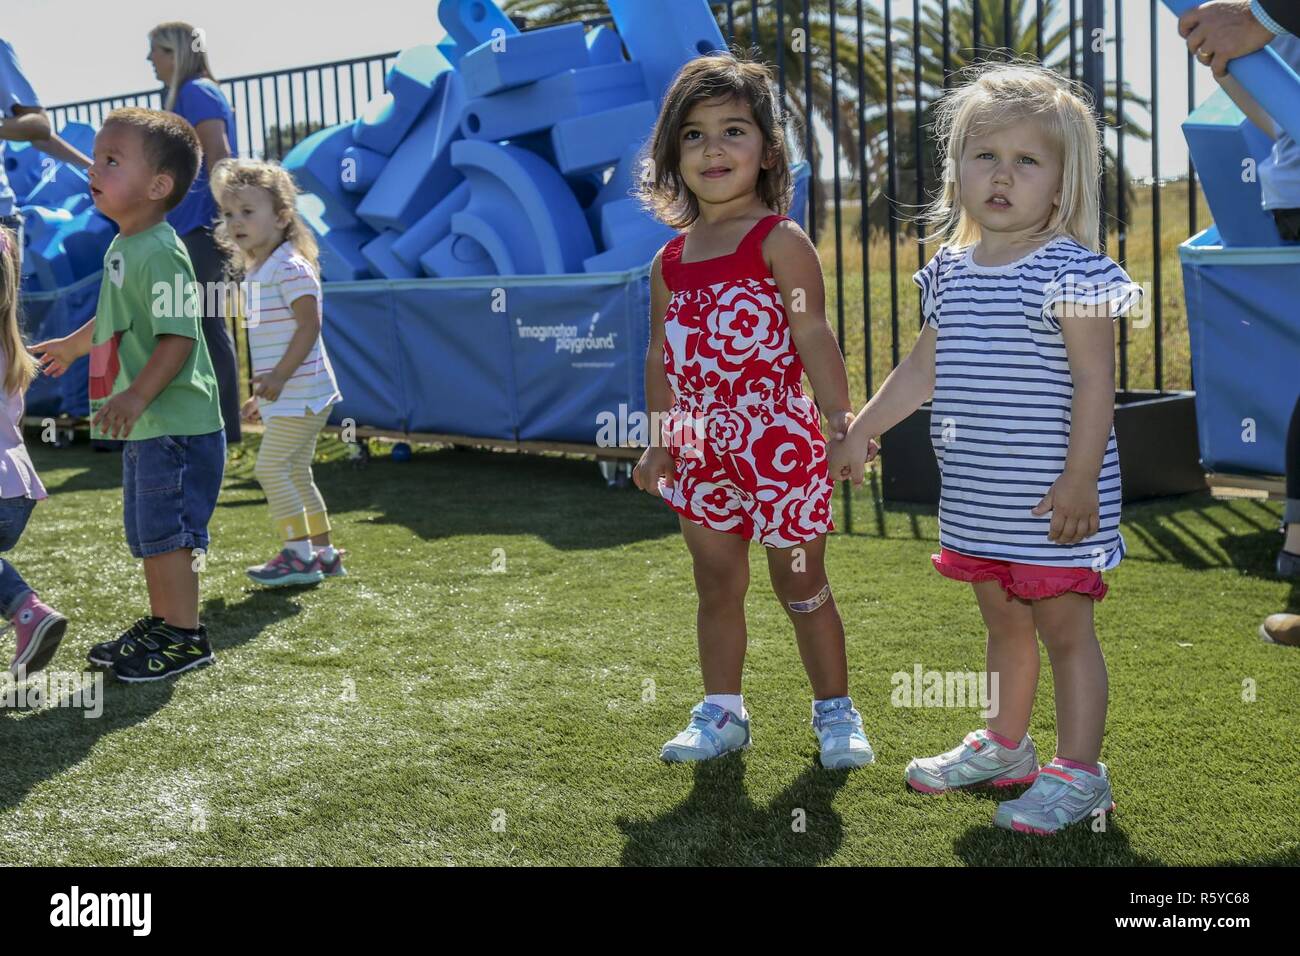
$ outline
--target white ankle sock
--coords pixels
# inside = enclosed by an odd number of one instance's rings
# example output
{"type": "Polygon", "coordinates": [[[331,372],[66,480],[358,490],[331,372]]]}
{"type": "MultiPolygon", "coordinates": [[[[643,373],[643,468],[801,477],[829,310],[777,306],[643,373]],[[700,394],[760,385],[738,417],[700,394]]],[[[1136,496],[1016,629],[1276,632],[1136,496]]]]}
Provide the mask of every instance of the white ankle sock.
{"type": "Polygon", "coordinates": [[[714,694],[716,695],[706,695],[705,701],[724,708],[742,720],[749,719],[743,704],[743,695],[714,694]]]}
{"type": "Polygon", "coordinates": [[[301,560],[305,562],[310,561],[313,555],[310,541],[306,540],[297,541],[287,541],[283,546],[301,560]]]}
{"type": "Polygon", "coordinates": [[[320,546],[312,546],[315,554],[327,560],[332,560],[335,556],[337,552],[332,544],[320,546]]]}

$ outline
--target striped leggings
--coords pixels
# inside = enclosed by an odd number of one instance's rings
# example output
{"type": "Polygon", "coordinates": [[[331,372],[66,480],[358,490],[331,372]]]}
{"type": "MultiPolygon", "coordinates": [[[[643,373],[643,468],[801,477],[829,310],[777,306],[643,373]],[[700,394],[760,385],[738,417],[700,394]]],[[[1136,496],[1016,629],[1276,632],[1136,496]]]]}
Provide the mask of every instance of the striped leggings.
{"type": "Polygon", "coordinates": [[[290,417],[274,416],[267,420],[255,467],[255,474],[267,497],[272,519],[277,532],[286,541],[329,532],[330,526],[324,501],[314,482],[311,467],[318,436],[328,419],[330,412],[328,408],[319,413],[290,417]]]}

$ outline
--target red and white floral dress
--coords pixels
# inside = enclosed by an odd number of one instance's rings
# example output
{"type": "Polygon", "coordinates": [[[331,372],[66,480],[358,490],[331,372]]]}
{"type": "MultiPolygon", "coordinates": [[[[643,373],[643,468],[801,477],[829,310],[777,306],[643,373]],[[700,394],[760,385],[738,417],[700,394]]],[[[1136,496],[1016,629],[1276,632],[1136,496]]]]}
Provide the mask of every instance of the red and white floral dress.
{"type": "Polygon", "coordinates": [[[815,403],[801,390],[802,362],[796,350],[778,286],[762,256],[762,241],[785,216],[773,215],[756,224],[732,255],[689,263],[681,262],[684,233],[666,244],[661,260],[662,275],[671,295],[665,318],[664,364],[676,400],[664,423],[664,438],[676,464],[673,486],[660,485],[660,492],[672,507],[691,521],[717,531],[738,534],[769,547],[784,548],[810,541],[834,529],[831,514],[833,484],[828,480],[826,448],[815,403]]]}

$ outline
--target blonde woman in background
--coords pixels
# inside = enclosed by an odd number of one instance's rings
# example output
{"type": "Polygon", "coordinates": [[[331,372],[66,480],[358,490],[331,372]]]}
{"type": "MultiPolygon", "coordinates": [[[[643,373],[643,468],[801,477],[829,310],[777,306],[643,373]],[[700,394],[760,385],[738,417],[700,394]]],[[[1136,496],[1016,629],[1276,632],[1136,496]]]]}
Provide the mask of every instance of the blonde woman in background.
{"type": "Polygon", "coordinates": [[[240,399],[235,348],[224,314],[209,312],[209,305],[217,299],[208,293],[211,283],[223,282],[223,259],[211,234],[217,218],[217,208],[209,187],[209,172],[219,161],[237,154],[237,140],[233,110],[219,87],[210,68],[201,32],[188,23],[177,21],[160,24],[149,33],[150,47],[148,58],[164,87],[163,109],[178,114],[196,129],[203,153],[198,175],[185,199],[166,216],[188,251],[197,280],[204,287],[202,328],[219,386],[220,405],[225,425],[227,448],[240,440],[240,399]]]}

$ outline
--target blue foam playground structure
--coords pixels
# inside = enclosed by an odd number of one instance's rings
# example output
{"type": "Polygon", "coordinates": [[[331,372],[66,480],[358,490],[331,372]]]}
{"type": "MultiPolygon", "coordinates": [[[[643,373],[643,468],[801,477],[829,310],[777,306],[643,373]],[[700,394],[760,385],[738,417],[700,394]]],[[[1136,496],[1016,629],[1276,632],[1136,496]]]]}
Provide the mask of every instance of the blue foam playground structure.
{"type": "Polygon", "coordinates": [[[421,45],[403,51],[388,72],[386,79],[386,91],[370,103],[354,125],[353,134],[356,143],[384,155],[392,154],[422,113],[433,96],[438,79],[453,69],[451,64],[435,45],[421,45]]]}
{"type": "Polygon", "coordinates": [[[582,68],[591,64],[583,24],[573,23],[540,29],[484,43],[464,55],[458,68],[463,80],[467,96],[474,98],[484,97],[543,79],[560,70],[582,68]]]}
{"type": "MultiPolygon", "coordinates": [[[[1185,287],[1201,465],[1209,472],[1271,476],[1285,474],[1285,439],[1289,418],[1300,393],[1300,316],[1293,303],[1300,280],[1300,243],[1283,243],[1272,216],[1261,210],[1262,194],[1256,177],[1243,174],[1251,163],[1257,164],[1268,155],[1272,142],[1219,90],[1184,123],[1184,132],[1216,222],[1179,246],[1185,287]]],[[[1300,140],[1300,77],[1270,48],[1230,61],[1228,71],[1293,139],[1300,140]]],[[[1186,0],[1163,0],[1178,15],[1197,4],[1186,0]]]]}
{"type": "MultiPolygon", "coordinates": [[[[333,416],[384,429],[594,444],[601,410],[643,406],[642,367],[648,332],[649,263],[674,231],[652,219],[631,195],[666,82],[686,61],[724,45],[707,0],[611,4],[616,27],[569,24],[521,33],[491,0],[440,0],[436,10],[447,37],[411,44],[386,73],[384,91],[354,120],[316,131],[297,144],[282,161],[303,190],[297,206],[319,243],[327,341],[345,399],[333,416]]],[[[68,168],[52,171],[37,151],[11,144],[5,162],[21,199],[40,186],[42,205],[23,208],[30,226],[24,296],[42,334],[64,334],[93,314],[95,282],[115,226],[90,207],[84,179],[68,168]]],[[[85,415],[85,371],[54,386],[44,379],[33,386],[29,408],[85,415]]],[[[91,150],[92,128],[72,123],[63,136],[84,151],[91,150]]],[[[795,219],[805,221],[807,167],[796,178],[795,219]]]]}

